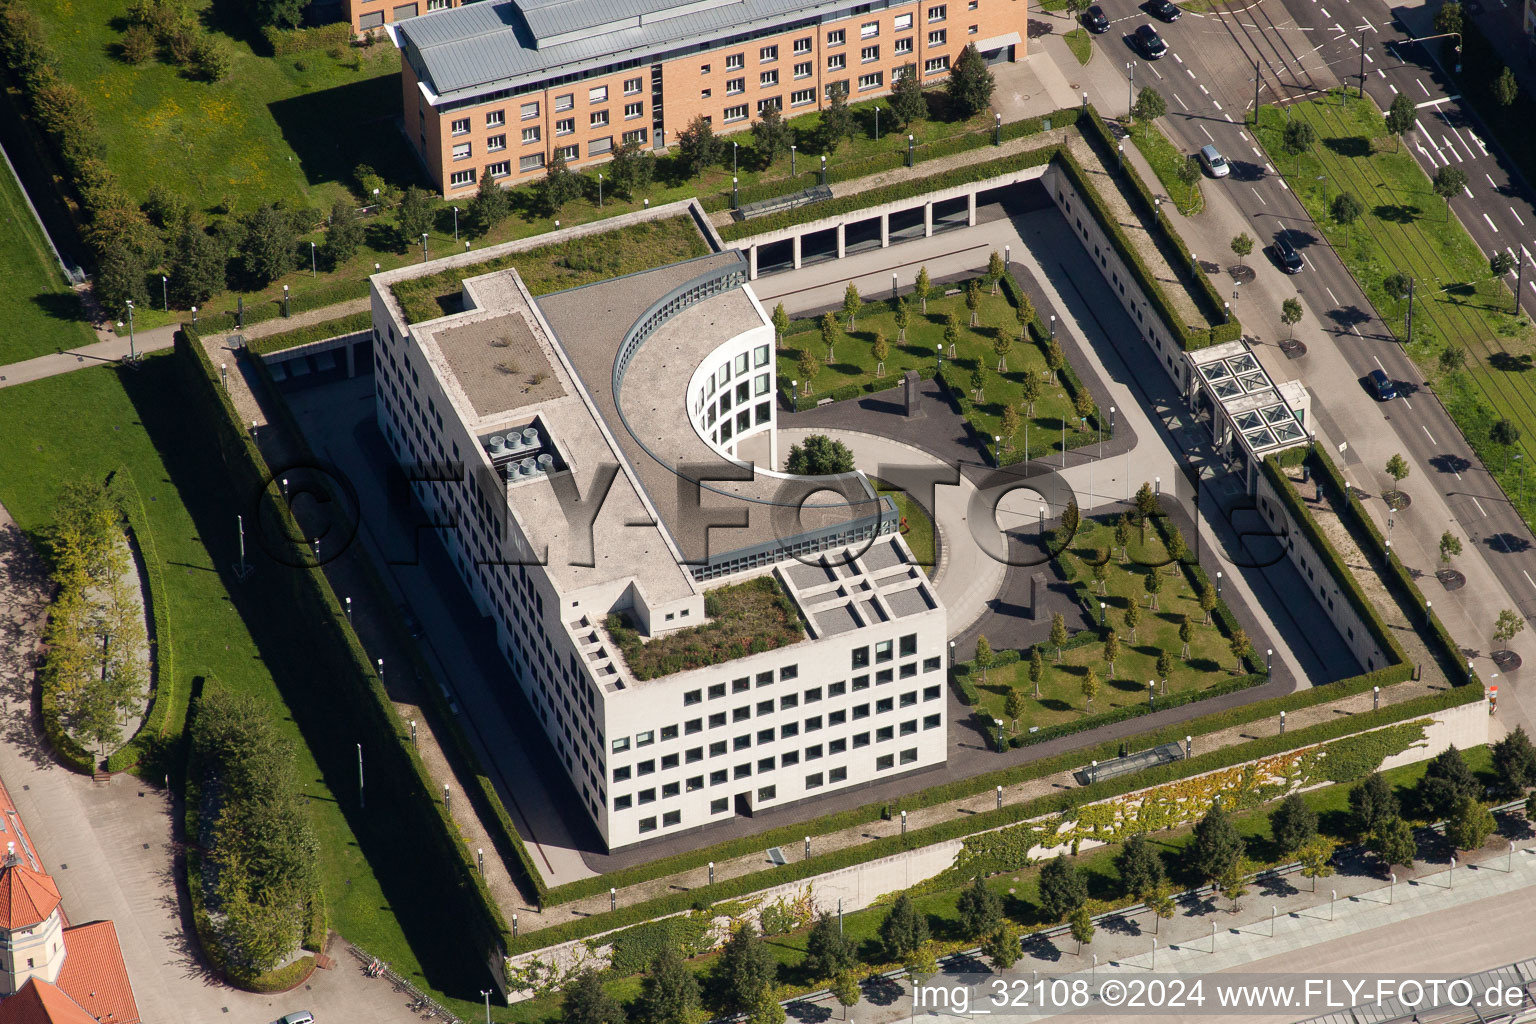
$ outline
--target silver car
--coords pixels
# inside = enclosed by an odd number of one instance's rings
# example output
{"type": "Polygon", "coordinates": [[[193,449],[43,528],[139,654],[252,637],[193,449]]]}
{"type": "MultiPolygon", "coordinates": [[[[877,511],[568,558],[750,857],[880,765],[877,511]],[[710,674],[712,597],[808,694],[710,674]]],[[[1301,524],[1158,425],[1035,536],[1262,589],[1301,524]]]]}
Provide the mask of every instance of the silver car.
{"type": "Polygon", "coordinates": [[[1230,172],[1230,165],[1213,145],[1203,145],[1199,152],[1200,162],[1212,177],[1217,178],[1228,176],[1230,172]]]}

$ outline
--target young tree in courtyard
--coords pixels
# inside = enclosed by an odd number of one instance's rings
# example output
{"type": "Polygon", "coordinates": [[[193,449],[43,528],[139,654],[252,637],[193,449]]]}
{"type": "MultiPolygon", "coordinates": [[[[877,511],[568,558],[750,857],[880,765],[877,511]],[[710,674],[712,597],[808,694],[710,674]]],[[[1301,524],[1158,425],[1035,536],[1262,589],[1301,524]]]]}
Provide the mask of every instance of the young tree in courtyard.
{"type": "Polygon", "coordinates": [[[679,161],[690,177],[695,177],[720,158],[721,142],[714,134],[711,121],[703,115],[697,115],[674,137],[679,161]]]}
{"type": "Polygon", "coordinates": [[[667,943],[657,953],[641,981],[641,992],[637,1007],[637,1017],[645,1024],[682,1024],[696,1019],[701,1009],[699,984],[694,972],[689,970],[675,944],[667,943]]]}
{"type": "Polygon", "coordinates": [[[607,991],[599,973],[586,969],[576,976],[564,989],[562,1020],[568,1024],[626,1024],[626,1016],[621,1006],[607,991]]]}
{"type": "Polygon", "coordinates": [[[1492,761],[1500,791],[1510,797],[1520,797],[1530,786],[1536,786],[1536,751],[1523,727],[1517,725],[1514,730],[1491,746],[1492,761]]]}
{"type": "Polygon", "coordinates": [[[1193,626],[1188,616],[1184,616],[1179,627],[1179,637],[1182,647],[1181,658],[1189,658],[1189,647],[1193,637],[1193,626]]]}
{"type": "Polygon", "coordinates": [[[1006,272],[1002,256],[996,250],[992,250],[989,257],[986,276],[993,296],[997,294],[999,282],[1006,272]]]}
{"type": "Polygon", "coordinates": [[[1363,836],[1380,829],[1385,822],[1399,815],[1399,806],[1391,784],[1377,770],[1372,773],[1351,788],[1348,797],[1349,806],[1353,815],[1356,832],[1363,836]]]}
{"type": "Polygon", "coordinates": [[[826,360],[830,364],[835,360],[835,344],[838,332],[838,325],[832,313],[828,312],[823,314],[819,322],[819,326],[821,339],[827,350],[826,360]]]}
{"type": "Polygon", "coordinates": [[[926,314],[927,310],[926,303],[932,292],[932,283],[925,266],[921,266],[914,283],[913,294],[920,300],[922,313],[926,314]]]}
{"type": "Polygon", "coordinates": [[[1230,244],[1232,252],[1239,257],[1240,265],[1245,265],[1245,258],[1251,254],[1254,248],[1254,239],[1246,232],[1242,232],[1232,239],[1230,244]]]}
{"type": "Polygon", "coordinates": [[[1052,623],[1049,638],[1050,642],[1056,649],[1056,660],[1059,664],[1064,644],[1068,641],[1068,633],[1064,617],[1060,612],[1052,615],[1052,623]]]}
{"type": "Polygon", "coordinates": [[[1128,839],[1113,859],[1115,868],[1127,894],[1142,900],[1166,879],[1166,874],[1161,858],[1144,833],[1136,832],[1128,839]]]}
{"type": "Polygon", "coordinates": [[[977,327],[979,323],[978,318],[981,295],[981,285],[975,278],[966,282],[965,293],[965,304],[969,312],[969,326],[973,328],[977,327]]]}
{"type": "Polygon", "coordinates": [[[1167,686],[1173,666],[1173,660],[1171,654],[1166,650],[1159,650],[1155,667],[1158,678],[1162,680],[1162,691],[1165,695],[1167,686]]]}
{"type": "Polygon", "coordinates": [[[857,965],[858,959],[854,944],[843,934],[837,919],[824,911],[817,918],[806,940],[806,951],[802,966],[809,976],[816,979],[834,978],[849,971],[857,965]]]}
{"type": "Polygon", "coordinates": [[[776,348],[782,345],[784,334],[788,332],[791,325],[789,317],[782,302],[778,302],[773,312],[772,320],[776,336],[776,348]]]}
{"type": "Polygon", "coordinates": [[[1020,934],[1015,926],[1005,923],[990,934],[982,944],[981,952],[992,963],[994,972],[1007,971],[1021,958],[1020,934]]]}
{"type": "Polygon", "coordinates": [[[806,348],[802,351],[797,363],[797,368],[803,388],[805,394],[809,395],[812,391],[813,378],[822,370],[820,361],[810,349],[806,348]]]}
{"type": "Polygon", "coordinates": [[[1332,860],[1337,844],[1332,838],[1318,835],[1314,837],[1300,848],[1296,853],[1297,860],[1301,863],[1301,875],[1312,880],[1312,891],[1316,891],[1317,878],[1333,876],[1335,870],[1332,864],[1332,860]]]}
{"type": "Polygon", "coordinates": [[[929,940],[929,929],[926,919],[916,908],[908,894],[904,892],[899,895],[882,921],[878,930],[885,957],[891,962],[904,963],[918,953],[929,940]]]}
{"type": "Polygon", "coordinates": [[[1439,544],[1439,555],[1443,564],[1448,568],[1452,560],[1462,554],[1462,543],[1456,535],[1447,530],[1442,534],[1439,544]]]}
{"type": "Polygon", "coordinates": [[[847,329],[851,332],[856,328],[856,317],[862,306],[860,295],[855,285],[851,281],[846,285],[842,308],[843,312],[847,319],[847,329]]]}
{"type": "Polygon", "coordinates": [[[1229,865],[1215,883],[1223,895],[1231,901],[1230,912],[1237,913],[1240,908],[1240,899],[1248,893],[1247,881],[1253,866],[1247,857],[1239,857],[1229,865]]]}
{"type": "Polygon", "coordinates": [[[1095,934],[1095,927],[1092,920],[1092,915],[1087,905],[1085,904],[1077,907],[1069,917],[1069,932],[1078,943],[1078,955],[1080,956],[1084,945],[1092,942],[1095,934]]]}
{"type": "Polygon", "coordinates": [[[1143,579],[1144,588],[1149,596],[1149,610],[1159,610],[1158,598],[1163,582],[1162,574],[1157,569],[1153,569],[1144,574],[1143,579]]]}
{"type": "Polygon", "coordinates": [[[985,635],[978,635],[974,660],[977,668],[981,669],[983,676],[984,683],[987,677],[987,671],[994,661],[994,652],[985,635]]]}
{"type": "Polygon", "coordinates": [[[1120,652],[1120,642],[1114,630],[1110,630],[1106,634],[1103,641],[1103,657],[1108,665],[1110,677],[1115,676],[1115,664],[1120,652]]]}
{"type": "Polygon", "coordinates": [[[1127,606],[1124,617],[1125,625],[1133,643],[1137,643],[1137,631],[1142,620],[1142,614],[1139,602],[1132,600],[1127,606]]]}
{"type": "Polygon", "coordinates": [[[1000,425],[1004,443],[1012,449],[1013,441],[1021,427],[1021,417],[1016,407],[1011,404],[1007,404],[1002,411],[1000,425]]]}
{"type": "Polygon", "coordinates": [[[810,434],[801,443],[792,444],[787,461],[787,472],[794,475],[816,476],[841,474],[851,472],[854,467],[853,455],[843,442],[834,440],[824,434],[810,434]]]}
{"type": "Polygon", "coordinates": [[[1203,612],[1205,617],[1204,621],[1206,625],[1210,625],[1212,613],[1219,603],[1219,599],[1214,587],[1207,581],[1202,587],[1198,599],[1199,605],[1203,612]]]}
{"type": "Polygon", "coordinates": [[[962,891],[957,900],[956,907],[963,936],[973,941],[978,941],[998,928],[1002,922],[1002,902],[999,896],[986,885],[982,877],[978,874],[971,885],[962,891]]]}
{"type": "Polygon", "coordinates": [[[920,81],[914,66],[909,65],[907,72],[897,79],[892,90],[890,106],[898,122],[903,128],[907,128],[927,115],[927,104],[920,81]]]}
{"type": "Polygon", "coordinates": [[[1033,687],[1033,695],[1035,699],[1039,700],[1039,687],[1045,671],[1044,660],[1038,645],[1031,648],[1030,660],[1029,677],[1033,687]]]}
{"type": "Polygon", "coordinates": [[[1023,694],[1016,688],[1010,687],[1004,703],[1004,712],[1010,720],[1011,726],[1011,731],[1017,732],[1017,720],[1023,714],[1027,707],[1023,694]]]}
{"type": "Polygon", "coordinates": [[[1035,404],[1041,396],[1042,388],[1038,374],[1031,370],[1026,370],[1020,383],[1022,400],[1026,403],[1028,417],[1033,418],[1035,414],[1035,404]]]}
{"type": "Polygon", "coordinates": [[[1236,662],[1234,672],[1241,672],[1244,661],[1252,651],[1252,645],[1243,629],[1239,628],[1233,631],[1229,639],[1229,649],[1233,655],[1236,662]]]}
{"type": "Polygon", "coordinates": [[[910,324],[910,306],[904,298],[898,298],[895,303],[894,322],[898,329],[898,343],[906,343],[906,330],[910,324]]]}
{"type": "MultiPolygon", "coordinates": [[[[889,356],[889,344],[883,332],[877,331],[872,341],[871,351],[877,363],[882,376],[883,374],[883,365],[889,356]]],[[[1006,409],[1004,419],[1006,420],[1006,409]]]]}
{"type": "Polygon", "coordinates": [[[1081,683],[1081,691],[1085,698],[1085,707],[1091,710],[1091,702],[1098,694],[1101,686],[1099,677],[1095,671],[1089,668],[1083,677],[1081,683]]]}

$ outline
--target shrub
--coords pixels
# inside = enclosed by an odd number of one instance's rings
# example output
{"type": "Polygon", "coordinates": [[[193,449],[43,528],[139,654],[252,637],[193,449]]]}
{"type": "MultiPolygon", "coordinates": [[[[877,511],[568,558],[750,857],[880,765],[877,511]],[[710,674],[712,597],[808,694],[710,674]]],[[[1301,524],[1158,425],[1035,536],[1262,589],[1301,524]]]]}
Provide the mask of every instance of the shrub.
{"type": "Polygon", "coordinates": [[[155,40],[148,28],[142,25],[135,24],[129,26],[124,33],[120,45],[121,56],[127,63],[135,65],[143,64],[154,56],[155,40]]]}

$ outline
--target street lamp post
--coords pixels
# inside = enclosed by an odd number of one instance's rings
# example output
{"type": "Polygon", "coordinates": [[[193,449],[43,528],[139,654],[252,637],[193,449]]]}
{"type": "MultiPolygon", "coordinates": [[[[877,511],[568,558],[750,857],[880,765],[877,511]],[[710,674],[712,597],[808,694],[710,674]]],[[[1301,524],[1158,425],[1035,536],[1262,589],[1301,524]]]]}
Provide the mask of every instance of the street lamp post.
{"type": "Polygon", "coordinates": [[[168,298],[167,279],[166,275],[161,275],[162,283],[163,311],[168,312],[168,298]]]}
{"type": "Polygon", "coordinates": [[[798,379],[792,379],[792,411],[798,411],[798,379]]]}
{"type": "Polygon", "coordinates": [[[481,993],[485,1001],[486,1023],[491,1024],[489,998],[492,990],[481,990],[481,993]]]}
{"type": "Polygon", "coordinates": [[[738,201],[739,191],[739,179],[734,177],[733,178],[732,201],[732,210],[737,210],[739,207],[738,201]]]}
{"type": "Polygon", "coordinates": [[[1221,594],[1222,578],[1222,571],[1218,570],[1216,574],[1217,597],[1220,598],[1221,594]]]}
{"type": "Polygon", "coordinates": [[[819,183],[823,186],[827,184],[827,157],[823,153],[820,158],[820,178],[819,183]]]}
{"type": "Polygon", "coordinates": [[[1137,62],[1133,60],[1126,63],[1126,67],[1128,78],[1128,117],[1130,110],[1134,105],[1134,69],[1137,62]]]}
{"type": "MultiPolygon", "coordinates": [[[[126,300],[126,304],[128,313],[128,323],[130,334],[130,347],[129,364],[137,364],[135,332],[134,329],[134,314],[135,306],[133,300],[126,300]]],[[[117,325],[121,327],[121,322],[117,325]]]]}
{"type": "Polygon", "coordinates": [[[737,159],[739,144],[735,141],[732,142],[733,150],[733,178],[737,173],[737,159]]]}
{"type": "Polygon", "coordinates": [[[994,139],[994,146],[1001,146],[1001,114],[997,113],[995,116],[994,139]]]}
{"type": "Polygon", "coordinates": [[[599,204],[600,210],[603,206],[603,176],[602,172],[598,172],[598,182],[599,204]]]}
{"type": "Polygon", "coordinates": [[[455,204],[452,208],[454,223],[454,238],[456,246],[459,239],[459,234],[458,219],[459,209],[455,204]]]}
{"type": "Polygon", "coordinates": [[[913,134],[909,134],[907,138],[907,159],[906,163],[909,168],[914,165],[914,144],[915,138],[913,134]]]}
{"type": "Polygon", "coordinates": [[[285,319],[290,316],[289,293],[289,286],[285,284],[283,287],[283,315],[285,319]]]}
{"type": "Polygon", "coordinates": [[[878,104],[874,108],[874,141],[878,143],[879,135],[879,122],[880,108],[878,104]]]}
{"type": "Polygon", "coordinates": [[[423,232],[421,236],[422,252],[423,263],[427,262],[428,258],[428,232],[423,232]]]}
{"type": "Polygon", "coordinates": [[[792,167],[792,178],[797,176],[797,144],[790,144],[792,167]]]}
{"type": "Polygon", "coordinates": [[[1123,171],[1124,153],[1124,148],[1123,143],[1117,143],[1117,172],[1123,171]]]}
{"type": "Polygon", "coordinates": [[[311,248],[312,266],[312,278],[317,277],[316,252],[316,245],[312,240],[310,243],[311,248]]]}

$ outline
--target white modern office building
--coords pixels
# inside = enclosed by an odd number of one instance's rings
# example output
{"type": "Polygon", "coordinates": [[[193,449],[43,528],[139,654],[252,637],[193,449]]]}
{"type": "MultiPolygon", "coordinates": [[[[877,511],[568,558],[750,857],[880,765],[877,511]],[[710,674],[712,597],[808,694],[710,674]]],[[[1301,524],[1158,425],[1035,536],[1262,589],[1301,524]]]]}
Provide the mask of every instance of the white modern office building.
{"type": "MultiPolygon", "coordinates": [[[[400,281],[468,262],[468,255],[375,276],[372,289],[377,422],[504,652],[510,684],[520,685],[609,848],[685,831],[940,764],[946,759],[945,610],[899,534],[896,510],[857,473],[811,481],[736,460],[742,439],[766,440],[777,462],[773,327],[747,282],[747,264],[737,252],[726,252],[534,298],[514,267],[462,280],[463,311],[408,325],[391,288],[400,281]]],[[[511,249],[475,253],[476,263],[511,249]]]]}

